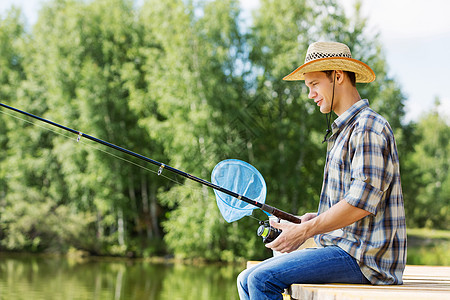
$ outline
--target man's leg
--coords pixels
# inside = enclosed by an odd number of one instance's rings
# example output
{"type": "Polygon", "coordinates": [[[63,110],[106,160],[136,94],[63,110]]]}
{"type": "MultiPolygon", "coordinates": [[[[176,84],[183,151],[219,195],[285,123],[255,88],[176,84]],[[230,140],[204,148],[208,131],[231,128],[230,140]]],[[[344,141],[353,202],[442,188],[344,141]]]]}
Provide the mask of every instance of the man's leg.
{"type": "MultiPolygon", "coordinates": [[[[256,268],[261,268],[265,265],[267,264],[272,265],[272,260],[276,260],[278,256],[277,257],[273,257],[266,260],[241,272],[238,276],[237,278],[237,282],[238,292],[241,300],[246,300],[250,299],[250,294],[248,288],[248,278],[250,274],[254,271],[258,272],[257,271],[256,268]]],[[[278,263],[274,264],[277,265],[278,263]]]]}
{"type": "Polygon", "coordinates": [[[308,249],[297,251],[268,259],[252,268],[244,271],[238,277],[238,288],[241,299],[282,299],[282,291],[294,283],[369,283],[367,279],[362,274],[356,260],[338,247],[332,246],[331,247],[308,249]]]}

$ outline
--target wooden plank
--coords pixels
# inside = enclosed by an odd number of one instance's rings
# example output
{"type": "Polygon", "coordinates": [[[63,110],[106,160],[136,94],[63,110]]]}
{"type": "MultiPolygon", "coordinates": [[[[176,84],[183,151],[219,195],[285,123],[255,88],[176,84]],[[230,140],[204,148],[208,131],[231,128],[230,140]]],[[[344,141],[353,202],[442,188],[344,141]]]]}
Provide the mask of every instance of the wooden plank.
{"type": "Polygon", "coordinates": [[[424,266],[410,265],[405,266],[404,276],[405,280],[411,277],[436,278],[444,278],[450,280],[450,267],[446,266],[424,266]]]}
{"type": "Polygon", "coordinates": [[[319,288],[312,288],[305,286],[301,291],[301,295],[292,295],[292,299],[299,299],[306,300],[310,299],[319,300],[327,300],[331,299],[336,300],[350,300],[361,299],[368,300],[383,299],[410,300],[414,299],[439,300],[449,299],[450,293],[439,291],[422,291],[418,290],[410,291],[386,290],[381,289],[368,291],[367,290],[339,289],[331,290],[319,288]]]}
{"type": "Polygon", "coordinates": [[[247,261],[247,268],[249,268],[260,263],[262,261],[247,261]]]}
{"type": "MultiPolygon", "coordinates": [[[[339,284],[294,284],[289,289],[292,299],[336,300],[373,299],[394,299],[398,300],[427,299],[450,299],[450,267],[440,266],[415,266],[409,265],[405,267],[404,278],[404,285],[389,285],[385,286],[375,285],[339,284]]],[[[257,261],[249,261],[246,267],[250,267],[260,262],[257,261]]]]}
{"type": "Polygon", "coordinates": [[[450,286],[442,284],[443,285],[435,285],[431,286],[421,285],[410,285],[406,284],[402,285],[387,285],[383,286],[363,285],[339,284],[297,284],[293,285],[302,288],[312,288],[332,291],[333,290],[346,290],[363,291],[367,292],[372,291],[425,291],[437,291],[450,292],[450,286]]]}
{"type": "Polygon", "coordinates": [[[315,285],[307,284],[296,284],[291,286],[291,295],[293,299],[305,299],[324,300],[331,299],[336,300],[359,299],[397,299],[395,300],[405,299],[409,300],[414,299],[450,299],[450,267],[418,266],[406,266],[405,270],[404,285],[390,285],[386,286],[339,284],[319,284],[315,285]]]}

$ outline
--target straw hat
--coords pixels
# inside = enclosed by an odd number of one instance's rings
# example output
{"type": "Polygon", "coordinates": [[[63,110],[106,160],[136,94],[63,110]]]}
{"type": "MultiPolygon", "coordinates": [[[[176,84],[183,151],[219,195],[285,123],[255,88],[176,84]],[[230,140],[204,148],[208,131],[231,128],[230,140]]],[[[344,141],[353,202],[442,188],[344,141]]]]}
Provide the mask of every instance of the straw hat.
{"type": "Polygon", "coordinates": [[[309,46],[307,52],[304,64],[299,67],[290,74],[284,77],[283,80],[287,80],[291,81],[298,80],[304,80],[304,74],[310,72],[332,70],[340,70],[354,72],[356,76],[356,82],[365,83],[374,81],[376,76],[373,70],[366,64],[358,60],[352,58],[350,50],[348,46],[344,44],[335,42],[315,42],[309,46]]]}

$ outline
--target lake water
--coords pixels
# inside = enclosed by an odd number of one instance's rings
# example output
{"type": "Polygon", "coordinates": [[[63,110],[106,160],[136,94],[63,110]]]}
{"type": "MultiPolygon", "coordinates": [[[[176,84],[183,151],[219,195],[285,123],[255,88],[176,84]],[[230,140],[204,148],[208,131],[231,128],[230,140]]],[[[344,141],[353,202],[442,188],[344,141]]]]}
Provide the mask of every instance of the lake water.
{"type": "Polygon", "coordinates": [[[245,266],[219,266],[215,265],[197,266],[179,264],[159,263],[150,263],[142,261],[106,259],[99,259],[79,260],[55,257],[45,257],[41,256],[0,254],[0,300],[7,300],[11,299],[56,300],[106,299],[110,300],[179,299],[221,299],[225,300],[239,299],[235,282],[238,274],[245,266]]]}

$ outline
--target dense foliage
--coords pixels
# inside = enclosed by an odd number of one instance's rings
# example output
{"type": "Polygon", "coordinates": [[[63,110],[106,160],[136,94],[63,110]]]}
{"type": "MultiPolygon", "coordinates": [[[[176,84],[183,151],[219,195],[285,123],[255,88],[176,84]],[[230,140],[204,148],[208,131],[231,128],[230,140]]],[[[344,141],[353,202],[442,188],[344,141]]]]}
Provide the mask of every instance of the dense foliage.
{"type": "MultiPolygon", "coordinates": [[[[409,225],[449,228],[449,127],[435,111],[415,124],[402,124],[404,96],[395,81],[387,76],[388,70],[378,38],[365,35],[365,23],[356,6],[356,18],[350,20],[333,0],[314,1],[295,0],[277,1],[263,0],[254,14],[252,26],[244,26],[238,0],[198,1],[166,0],[147,0],[138,8],[132,0],[52,0],[43,5],[37,23],[27,30],[18,10],[13,9],[0,18],[0,98],[3,102],[124,147],[208,180],[214,165],[225,158],[237,158],[250,162],[264,175],[268,186],[267,203],[298,215],[316,209],[321,185],[325,151],[322,141],[326,120],[308,99],[305,86],[300,83],[285,82],[280,79],[301,63],[308,44],[321,39],[342,41],[350,46],[354,57],[368,63],[378,76],[374,83],[358,86],[362,97],[369,99],[373,107],[387,118],[395,130],[402,164],[405,199],[409,225]]],[[[160,176],[155,175],[157,169],[85,140],[76,143],[76,137],[2,110],[0,123],[0,248],[8,250],[49,251],[65,252],[72,248],[84,250],[94,254],[150,256],[170,253],[178,257],[229,260],[244,258],[260,258],[268,254],[255,234],[257,223],[255,218],[265,218],[257,211],[254,217],[227,224],[220,216],[211,190],[165,172],[160,176]]]]}

